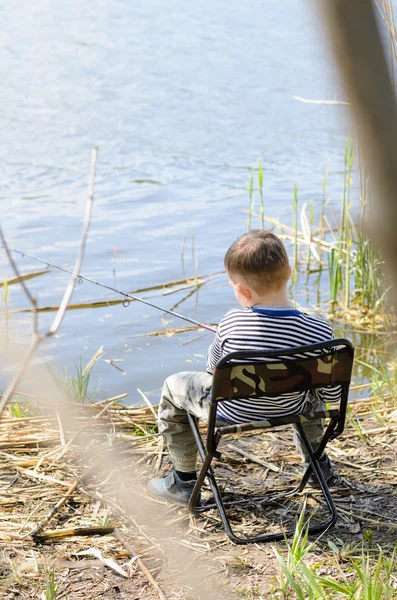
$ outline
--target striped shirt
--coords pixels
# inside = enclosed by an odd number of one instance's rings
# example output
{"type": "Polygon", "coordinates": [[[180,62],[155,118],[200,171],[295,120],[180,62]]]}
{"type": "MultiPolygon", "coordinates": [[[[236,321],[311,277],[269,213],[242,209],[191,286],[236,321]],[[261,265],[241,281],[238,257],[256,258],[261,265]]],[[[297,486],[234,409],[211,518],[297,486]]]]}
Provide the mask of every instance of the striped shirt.
{"type": "MultiPolygon", "coordinates": [[[[333,331],[328,323],[292,308],[270,308],[263,306],[256,306],[252,308],[230,310],[222,319],[217,329],[215,340],[209,348],[207,360],[207,371],[211,374],[221,358],[230,352],[252,350],[270,350],[282,348],[289,348],[323,342],[333,339],[333,331]]],[[[219,403],[217,413],[219,417],[231,422],[248,422],[265,418],[299,414],[310,408],[310,401],[306,392],[294,392],[275,397],[251,398],[219,403]]],[[[341,386],[329,386],[315,390],[316,397],[323,402],[338,402],[341,394],[341,386]]],[[[310,353],[295,355],[297,359],[317,356],[323,352],[319,350],[310,353]]],[[[271,357],[268,362],[279,360],[271,357]]],[[[285,356],[286,361],[292,357],[285,356]]]]}

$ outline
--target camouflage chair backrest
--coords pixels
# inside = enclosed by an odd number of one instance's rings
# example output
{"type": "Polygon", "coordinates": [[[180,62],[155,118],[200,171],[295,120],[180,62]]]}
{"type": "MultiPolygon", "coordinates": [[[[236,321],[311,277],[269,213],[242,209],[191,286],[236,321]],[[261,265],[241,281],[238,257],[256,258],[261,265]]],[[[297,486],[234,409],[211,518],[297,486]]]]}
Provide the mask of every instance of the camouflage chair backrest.
{"type": "Polygon", "coordinates": [[[214,370],[212,393],[212,401],[219,401],[223,399],[234,399],[251,397],[274,396],[286,393],[306,391],[315,388],[350,383],[353,360],[353,352],[351,348],[346,347],[314,358],[294,359],[287,359],[277,362],[261,362],[230,363],[214,370]]]}

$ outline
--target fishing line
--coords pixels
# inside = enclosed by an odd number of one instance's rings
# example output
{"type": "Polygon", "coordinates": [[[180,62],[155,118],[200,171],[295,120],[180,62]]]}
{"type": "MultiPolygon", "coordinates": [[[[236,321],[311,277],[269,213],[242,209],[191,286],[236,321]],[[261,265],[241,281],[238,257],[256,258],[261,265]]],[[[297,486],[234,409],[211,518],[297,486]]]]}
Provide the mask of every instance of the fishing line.
{"type": "MultiPolygon", "coordinates": [[[[85,281],[106,289],[118,294],[124,297],[123,306],[127,308],[130,304],[130,299],[136,301],[140,302],[146,305],[191,323],[214,333],[216,332],[216,329],[206,324],[185,316],[172,310],[167,309],[131,294],[125,293],[113,287],[90,278],[79,274],[77,280],[80,285],[85,281]]],[[[26,257],[45,265],[47,269],[53,268],[66,273],[72,276],[72,271],[60,266],[54,264],[47,261],[13,248],[9,248],[9,250],[19,255],[23,258],[26,257]]],[[[4,250],[4,245],[1,243],[0,247],[4,250]]]]}

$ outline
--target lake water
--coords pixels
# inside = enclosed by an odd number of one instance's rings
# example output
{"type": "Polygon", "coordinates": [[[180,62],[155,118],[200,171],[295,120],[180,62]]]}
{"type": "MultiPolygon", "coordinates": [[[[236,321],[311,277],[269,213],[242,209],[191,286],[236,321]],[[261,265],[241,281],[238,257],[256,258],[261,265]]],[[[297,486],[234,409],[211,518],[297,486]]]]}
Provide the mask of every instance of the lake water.
{"type": "MultiPolygon", "coordinates": [[[[250,169],[263,157],[265,213],[291,225],[293,184],[298,184],[300,202],[321,201],[324,168],[329,165],[328,191],[331,196],[330,210],[339,206],[343,177],[343,153],[349,127],[347,108],[339,105],[318,105],[299,102],[293,96],[315,99],[343,99],[317,4],[298,0],[240,2],[161,0],[106,0],[62,3],[40,0],[30,4],[19,0],[1,8],[0,49],[2,60],[2,108],[0,120],[1,220],[10,245],[70,269],[79,242],[92,145],[99,145],[95,203],[83,274],[127,292],[195,275],[206,275],[222,270],[224,251],[246,228],[250,169]]],[[[212,336],[189,332],[171,337],[143,337],[145,333],[185,324],[136,302],[127,307],[119,306],[68,311],[58,338],[45,343],[38,353],[60,371],[66,366],[71,372],[81,359],[85,364],[102,344],[106,353],[93,372],[100,384],[100,398],[128,391],[131,404],[139,400],[137,388],[147,391],[156,402],[164,377],[179,370],[204,369],[204,357],[212,336]],[[119,359],[118,370],[104,360],[119,359]]],[[[215,324],[236,303],[224,275],[206,284],[177,308],[185,315],[215,324]]],[[[41,306],[58,304],[68,277],[55,270],[29,283],[41,306]]],[[[117,295],[88,283],[77,286],[73,302],[115,299],[117,295]]],[[[145,295],[168,309],[188,295],[184,291],[165,296],[160,292],[145,295]]],[[[18,286],[10,286],[9,308],[13,310],[27,306],[18,286]]],[[[24,273],[41,267],[33,260],[17,258],[24,273]]],[[[10,327],[29,322],[29,316],[11,313],[10,327]]],[[[40,315],[42,327],[48,326],[53,313],[40,315]]],[[[1,253],[1,278],[10,276],[1,253]]],[[[28,342],[26,329],[20,342],[28,342]]]]}

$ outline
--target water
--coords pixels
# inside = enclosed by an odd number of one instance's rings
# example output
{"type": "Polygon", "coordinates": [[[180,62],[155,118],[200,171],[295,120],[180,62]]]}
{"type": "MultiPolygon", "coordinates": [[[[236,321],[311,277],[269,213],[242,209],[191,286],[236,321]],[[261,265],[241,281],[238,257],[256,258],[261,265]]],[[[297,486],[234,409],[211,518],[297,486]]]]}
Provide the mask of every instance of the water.
{"type": "MultiPolygon", "coordinates": [[[[310,105],[292,99],[293,95],[316,99],[342,98],[317,5],[295,0],[243,3],[204,0],[193,4],[179,0],[97,1],[58,3],[42,0],[29,4],[18,0],[1,9],[0,39],[3,70],[0,161],[1,169],[1,220],[10,245],[66,267],[72,266],[78,245],[87,185],[91,148],[95,143],[99,148],[95,206],[83,274],[128,292],[197,274],[205,275],[222,270],[224,251],[246,228],[247,188],[251,167],[263,157],[265,213],[291,225],[292,186],[297,182],[301,203],[315,198],[319,207],[324,169],[329,166],[328,190],[332,198],[330,207],[339,205],[342,184],[343,152],[349,126],[346,106],[310,105]],[[186,235],[183,262],[180,248],[186,235]]],[[[121,372],[102,360],[95,367],[102,397],[128,391],[131,404],[139,400],[138,386],[157,400],[162,381],[170,372],[204,368],[204,357],[212,334],[198,336],[196,331],[168,337],[141,337],[165,327],[183,326],[183,322],[136,303],[127,308],[117,306],[68,312],[58,338],[43,345],[39,354],[59,370],[87,361],[104,344],[105,359],[123,359],[121,372]]],[[[216,322],[236,303],[224,276],[209,282],[179,306],[178,310],[201,321],[216,322]]],[[[57,271],[29,282],[41,306],[58,304],[68,277],[57,271]]],[[[76,289],[73,302],[113,299],[115,295],[85,282],[76,289]]],[[[11,286],[9,307],[13,310],[27,306],[18,286],[11,286]]],[[[163,296],[158,291],[152,298],[169,309],[188,292],[163,296]]],[[[29,323],[29,315],[11,314],[10,326],[29,323]]],[[[24,272],[40,267],[26,258],[17,262],[24,272]]],[[[41,327],[48,326],[53,312],[40,315],[41,327]]],[[[1,254],[1,277],[10,273],[1,254]]],[[[19,339],[27,343],[27,328],[19,339]]]]}

